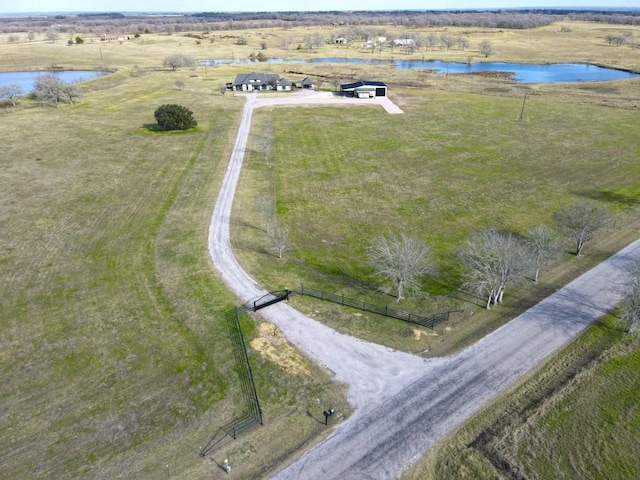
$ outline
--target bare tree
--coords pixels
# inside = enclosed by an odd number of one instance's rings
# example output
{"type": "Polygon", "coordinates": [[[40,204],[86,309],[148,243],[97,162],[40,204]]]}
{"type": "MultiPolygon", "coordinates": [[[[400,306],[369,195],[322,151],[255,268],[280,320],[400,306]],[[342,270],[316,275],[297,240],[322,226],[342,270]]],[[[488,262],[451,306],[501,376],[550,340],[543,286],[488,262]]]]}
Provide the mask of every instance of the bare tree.
{"type": "Polygon", "coordinates": [[[318,33],[310,34],[305,35],[304,39],[307,50],[311,51],[313,49],[317,49],[321,46],[324,41],[322,35],[318,33]]]}
{"type": "Polygon", "coordinates": [[[256,195],[255,200],[256,205],[260,213],[263,223],[265,232],[270,233],[272,224],[274,220],[275,216],[275,200],[274,195],[270,194],[263,193],[256,195]]]}
{"type": "Polygon", "coordinates": [[[425,44],[427,49],[430,50],[434,50],[439,45],[439,41],[437,36],[435,34],[431,33],[426,38],[425,44]]]}
{"type": "Polygon", "coordinates": [[[51,41],[53,44],[59,37],[59,33],[56,29],[52,28],[50,28],[46,33],[45,35],[47,39],[51,41]]]}
{"type": "Polygon", "coordinates": [[[73,104],[81,95],[79,90],[76,85],[69,83],[63,82],[62,89],[62,95],[66,102],[73,104]]]}
{"type": "Polygon", "coordinates": [[[185,87],[185,83],[183,81],[179,80],[175,82],[175,84],[178,89],[179,90],[183,90],[185,87]]]}
{"type": "Polygon", "coordinates": [[[490,56],[494,52],[492,44],[489,40],[485,39],[480,42],[479,47],[481,53],[486,57],[490,56]]]}
{"type": "Polygon", "coordinates": [[[540,269],[558,255],[559,251],[556,239],[551,229],[544,225],[535,225],[529,229],[529,234],[526,243],[529,249],[535,271],[534,277],[534,281],[538,282],[540,269]]]}
{"type": "Polygon", "coordinates": [[[195,60],[191,56],[184,54],[174,54],[165,58],[163,62],[163,66],[168,67],[175,71],[180,67],[191,66],[195,65],[195,60]]]}
{"type": "Polygon", "coordinates": [[[619,306],[620,314],[619,322],[628,325],[629,331],[635,335],[640,335],[640,260],[636,260],[626,268],[622,279],[620,283],[620,288],[623,298],[619,306]]]}
{"type": "Polygon", "coordinates": [[[458,37],[457,38],[457,45],[458,49],[462,50],[466,50],[469,46],[470,44],[469,40],[465,37],[464,36],[460,36],[458,37]]]}
{"type": "Polygon", "coordinates": [[[282,225],[278,219],[274,216],[272,223],[269,233],[269,236],[272,242],[273,247],[277,252],[279,261],[281,260],[284,252],[288,246],[289,230],[286,225],[282,225]]]}
{"type": "Polygon", "coordinates": [[[466,271],[463,287],[475,294],[486,297],[486,308],[489,309],[491,305],[503,302],[504,292],[508,286],[521,281],[524,277],[524,273],[530,264],[530,258],[527,254],[526,245],[511,233],[502,233],[495,227],[481,230],[470,237],[458,256],[466,271]]]}
{"type": "Polygon", "coordinates": [[[29,30],[27,33],[27,37],[29,41],[33,41],[36,37],[36,33],[32,30],[29,30]]]}
{"type": "Polygon", "coordinates": [[[572,205],[563,208],[554,214],[554,219],[560,230],[564,236],[574,241],[576,245],[575,253],[577,257],[581,255],[585,243],[593,238],[595,234],[605,229],[611,224],[612,216],[605,206],[594,202],[584,201],[580,201],[572,205]]]}
{"type": "Polygon", "coordinates": [[[0,87],[0,98],[4,98],[9,100],[14,107],[16,106],[16,102],[18,97],[23,94],[23,90],[19,85],[15,84],[11,84],[0,87]]]}
{"type": "Polygon", "coordinates": [[[52,74],[44,74],[37,77],[33,91],[37,99],[48,105],[52,105],[58,107],[60,103],[72,103],[81,95],[75,85],[66,83],[56,76],[52,74]]]}
{"type": "Polygon", "coordinates": [[[452,49],[456,44],[457,42],[457,38],[451,35],[446,35],[446,34],[441,36],[440,41],[441,43],[447,51],[452,49]]]}
{"type": "Polygon", "coordinates": [[[414,238],[401,234],[402,235],[380,236],[376,238],[368,250],[370,264],[374,268],[376,276],[386,283],[389,290],[393,289],[397,302],[404,297],[405,293],[412,293],[420,290],[420,278],[435,271],[434,264],[430,250],[427,245],[414,238]]]}

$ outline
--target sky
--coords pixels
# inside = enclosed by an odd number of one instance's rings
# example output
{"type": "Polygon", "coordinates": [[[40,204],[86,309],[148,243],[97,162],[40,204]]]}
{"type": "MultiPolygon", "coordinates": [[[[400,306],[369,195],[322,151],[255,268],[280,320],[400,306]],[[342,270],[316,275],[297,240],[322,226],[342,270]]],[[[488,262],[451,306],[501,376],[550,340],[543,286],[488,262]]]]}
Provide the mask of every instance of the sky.
{"type": "Polygon", "coordinates": [[[215,0],[36,0],[0,0],[0,13],[69,12],[212,12],[267,11],[313,11],[382,10],[419,10],[489,8],[556,7],[600,7],[604,8],[623,7],[640,7],[640,0],[326,0],[306,2],[299,0],[245,0],[241,1],[215,0]]]}

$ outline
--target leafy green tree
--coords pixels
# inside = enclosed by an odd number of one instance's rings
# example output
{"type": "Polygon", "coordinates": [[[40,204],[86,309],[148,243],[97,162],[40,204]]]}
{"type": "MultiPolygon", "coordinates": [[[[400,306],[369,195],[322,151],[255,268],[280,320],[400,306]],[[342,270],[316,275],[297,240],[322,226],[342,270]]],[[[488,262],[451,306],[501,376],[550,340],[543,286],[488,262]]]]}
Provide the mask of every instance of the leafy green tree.
{"type": "Polygon", "coordinates": [[[154,115],[159,128],[164,131],[179,130],[186,130],[197,126],[197,122],[193,117],[193,112],[183,106],[175,104],[164,104],[156,110],[154,115]]]}

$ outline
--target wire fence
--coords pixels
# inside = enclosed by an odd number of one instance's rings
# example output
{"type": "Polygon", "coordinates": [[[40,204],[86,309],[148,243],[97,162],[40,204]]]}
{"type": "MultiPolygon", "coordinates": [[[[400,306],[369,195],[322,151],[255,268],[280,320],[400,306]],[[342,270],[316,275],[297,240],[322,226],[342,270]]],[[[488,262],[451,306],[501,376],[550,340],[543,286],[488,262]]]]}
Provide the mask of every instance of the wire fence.
{"type": "Polygon", "coordinates": [[[363,301],[350,298],[343,295],[334,294],[320,290],[301,285],[299,290],[290,290],[290,294],[304,295],[309,296],[341,305],[384,316],[423,326],[432,329],[439,324],[448,321],[451,313],[458,313],[462,310],[449,311],[428,316],[423,316],[390,308],[387,305],[381,306],[363,301]]]}

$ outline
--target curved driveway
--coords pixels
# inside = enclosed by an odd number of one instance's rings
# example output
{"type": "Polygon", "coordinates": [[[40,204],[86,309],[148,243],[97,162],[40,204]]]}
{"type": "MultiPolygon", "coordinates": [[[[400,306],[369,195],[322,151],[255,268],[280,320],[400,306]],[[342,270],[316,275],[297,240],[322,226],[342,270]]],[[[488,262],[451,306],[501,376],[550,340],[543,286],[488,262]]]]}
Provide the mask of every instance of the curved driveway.
{"type": "MultiPolygon", "coordinates": [[[[278,480],[301,479],[315,480],[348,479],[395,479],[418,458],[433,442],[467,419],[522,374],[559,349],[619,302],[616,285],[625,264],[640,257],[640,241],[636,241],[612,257],[507,324],[454,357],[426,360],[343,335],[307,317],[284,303],[279,303],[261,311],[262,315],[279,327],[288,339],[318,362],[333,371],[337,380],[349,384],[349,399],[357,409],[352,416],[337,426],[329,438],[273,477],[278,480]]],[[[245,302],[267,293],[236,262],[229,243],[229,224],[233,199],[248,136],[253,108],[265,105],[300,103],[351,103],[344,99],[337,99],[321,95],[259,99],[254,95],[247,96],[237,139],[213,214],[209,234],[209,250],[215,266],[225,282],[245,302]]],[[[387,99],[354,100],[358,104],[384,103],[394,105],[387,99]]]]}

